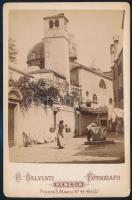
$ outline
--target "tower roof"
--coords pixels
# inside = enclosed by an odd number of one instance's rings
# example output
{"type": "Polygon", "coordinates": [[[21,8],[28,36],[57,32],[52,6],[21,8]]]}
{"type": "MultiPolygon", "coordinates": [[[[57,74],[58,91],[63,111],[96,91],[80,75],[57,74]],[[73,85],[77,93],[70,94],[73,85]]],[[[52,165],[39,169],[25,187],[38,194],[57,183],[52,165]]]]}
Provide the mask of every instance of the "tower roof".
{"type": "Polygon", "coordinates": [[[45,55],[44,52],[44,42],[42,41],[38,43],[34,46],[33,47],[29,52],[27,56],[27,63],[28,65],[33,66],[35,65],[36,67],[36,65],[39,66],[43,65],[44,55],[45,55]]]}
{"type": "Polygon", "coordinates": [[[68,19],[64,16],[64,13],[61,13],[59,14],[46,17],[43,18],[44,20],[49,19],[60,18],[64,18],[68,23],[68,19]]]}

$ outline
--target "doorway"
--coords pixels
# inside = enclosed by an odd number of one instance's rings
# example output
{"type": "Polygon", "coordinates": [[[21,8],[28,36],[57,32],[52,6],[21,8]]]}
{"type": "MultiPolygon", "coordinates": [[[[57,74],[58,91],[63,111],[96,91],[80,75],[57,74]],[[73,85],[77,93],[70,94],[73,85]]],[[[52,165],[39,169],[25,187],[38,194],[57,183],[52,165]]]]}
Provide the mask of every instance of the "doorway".
{"type": "Polygon", "coordinates": [[[52,112],[54,113],[54,130],[56,130],[57,120],[56,119],[57,111],[52,112]]]}
{"type": "Polygon", "coordinates": [[[15,136],[14,131],[15,131],[14,126],[15,124],[14,123],[15,117],[14,113],[16,105],[17,104],[9,103],[8,106],[8,141],[9,147],[13,147],[15,144],[15,139],[14,134],[15,136]]]}

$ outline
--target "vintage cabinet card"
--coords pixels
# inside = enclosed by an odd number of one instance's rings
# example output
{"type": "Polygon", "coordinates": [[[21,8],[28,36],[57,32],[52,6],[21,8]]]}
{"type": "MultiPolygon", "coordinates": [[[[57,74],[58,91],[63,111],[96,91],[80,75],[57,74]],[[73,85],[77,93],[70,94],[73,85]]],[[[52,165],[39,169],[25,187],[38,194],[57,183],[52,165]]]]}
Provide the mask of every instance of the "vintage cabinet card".
{"type": "Polygon", "coordinates": [[[9,197],[118,197],[125,197],[129,195],[130,191],[130,98],[129,90],[130,86],[130,8],[128,3],[93,3],[4,3],[3,12],[4,70],[4,164],[4,194],[9,197]]]}

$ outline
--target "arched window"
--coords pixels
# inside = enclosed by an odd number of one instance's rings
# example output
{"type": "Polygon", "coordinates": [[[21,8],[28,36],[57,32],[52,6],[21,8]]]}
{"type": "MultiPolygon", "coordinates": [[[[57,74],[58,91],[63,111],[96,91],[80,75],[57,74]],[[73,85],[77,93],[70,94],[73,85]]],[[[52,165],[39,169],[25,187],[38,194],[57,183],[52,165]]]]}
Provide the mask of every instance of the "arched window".
{"type": "Polygon", "coordinates": [[[53,28],[53,24],[54,25],[52,20],[50,20],[49,23],[49,28],[53,28]]]}
{"type": "Polygon", "coordinates": [[[57,18],[55,21],[55,27],[59,27],[59,20],[57,18]]]}
{"type": "Polygon", "coordinates": [[[93,102],[96,102],[97,104],[97,95],[95,94],[93,94],[93,102]]]}
{"type": "Polygon", "coordinates": [[[106,89],[106,85],[104,80],[102,78],[99,83],[99,87],[105,89],[106,89]]]}
{"type": "Polygon", "coordinates": [[[112,104],[112,98],[109,98],[109,104],[112,104]]]}

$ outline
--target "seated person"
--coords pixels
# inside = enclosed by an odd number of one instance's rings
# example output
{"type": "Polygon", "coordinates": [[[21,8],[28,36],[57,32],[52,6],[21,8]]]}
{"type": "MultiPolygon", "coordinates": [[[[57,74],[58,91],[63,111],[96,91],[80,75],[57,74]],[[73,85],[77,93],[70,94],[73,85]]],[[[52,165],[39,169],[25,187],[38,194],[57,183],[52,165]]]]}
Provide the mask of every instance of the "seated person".
{"type": "Polygon", "coordinates": [[[28,136],[24,131],[23,133],[23,143],[24,147],[29,147],[27,146],[31,145],[31,144],[30,140],[28,136]]]}

